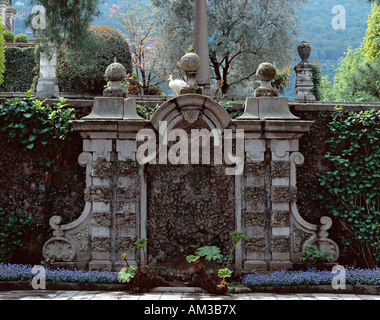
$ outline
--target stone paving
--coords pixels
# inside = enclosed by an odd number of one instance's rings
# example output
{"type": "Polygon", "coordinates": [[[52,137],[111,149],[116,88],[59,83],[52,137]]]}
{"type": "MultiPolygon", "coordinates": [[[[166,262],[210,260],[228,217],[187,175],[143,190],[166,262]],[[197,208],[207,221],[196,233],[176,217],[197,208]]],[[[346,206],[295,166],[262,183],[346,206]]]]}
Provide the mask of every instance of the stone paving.
{"type": "Polygon", "coordinates": [[[155,293],[133,294],[122,292],[79,291],[61,291],[37,290],[35,291],[14,291],[0,292],[0,300],[141,300],[228,300],[380,300],[380,296],[370,295],[340,294],[311,294],[285,294],[257,293],[232,294],[224,296],[218,296],[206,294],[192,293],[155,293]]]}

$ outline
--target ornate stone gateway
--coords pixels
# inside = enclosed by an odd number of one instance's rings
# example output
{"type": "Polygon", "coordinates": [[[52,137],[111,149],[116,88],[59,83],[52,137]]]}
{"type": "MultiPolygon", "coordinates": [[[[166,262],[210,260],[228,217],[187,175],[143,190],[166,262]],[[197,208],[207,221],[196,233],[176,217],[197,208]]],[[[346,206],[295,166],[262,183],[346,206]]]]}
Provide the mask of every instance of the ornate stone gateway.
{"type": "MultiPolygon", "coordinates": [[[[86,167],[86,208],[78,221],[62,226],[60,217],[52,217],[50,224],[54,230],[53,237],[43,247],[43,257],[68,266],[95,269],[120,269],[124,264],[120,256],[126,252],[129,260],[136,262],[141,254],[133,243],[139,238],[163,242],[159,245],[148,247],[148,252],[153,259],[165,258],[164,250],[184,250],[198,237],[200,242],[219,238],[222,246],[227,232],[234,231],[245,232],[246,237],[235,250],[235,268],[240,271],[288,269],[299,260],[299,254],[309,243],[317,245],[321,249],[332,247],[334,262],[339,258],[339,250],[335,242],[328,238],[328,231],[332,225],[332,220],[326,216],[321,219],[321,225],[310,224],[302,219],[296,206],[297,189],[296,168],[305,161],[299,150],[299,140],[310,128],[313,122],[300,120],[289,111],[287,98],[268,96],[268,90],[258,90],[266,95],[247,99],[244,113],[238,120],[232,120],[222,106],[208,97],[197,94],[185,94],[166,102],[156,112],[150,122],[137,116],[134,100],[118,97],[117,82],[113,88],[116,96],[96,98],[92,115],[72,123],[83,139],[83,152],[79,158],[80,164],[86,167]],[[244,132],[244,170],[242,174],[228,175],[223,170],[225,166],[202,165],[188,166],[139,164],[136,160],[139,147],[136,137],[141,129],[153,131],[159,137],[161,122],[167,122],[166,133],[180,127],[187,130],[203,128],[219,130],[225,139],[227,130],[234,132],[230,142],[237,142],[237,132],[244,132]],[[174,247],[169,243],[176,234],[174,247]],[[178,232],[183,229],[183,238],[178,232]]],[[[226,140],[222,140],[226,149],[226,140]]]]}

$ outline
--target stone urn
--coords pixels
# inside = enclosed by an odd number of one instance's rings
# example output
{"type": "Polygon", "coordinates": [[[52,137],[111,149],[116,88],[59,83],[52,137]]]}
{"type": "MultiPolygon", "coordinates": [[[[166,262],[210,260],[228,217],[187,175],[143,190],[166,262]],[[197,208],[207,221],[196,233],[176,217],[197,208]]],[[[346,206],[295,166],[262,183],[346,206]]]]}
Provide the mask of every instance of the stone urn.
{"type": "Polygon", "coordinates": [[[310,45],[307,41],[303,41],[299,44],[298,49],[298,51],[299,55],[302,60],[302,62],[307,62],[308,58],[309,59],[311,52],[312,49],[310,45]]]}

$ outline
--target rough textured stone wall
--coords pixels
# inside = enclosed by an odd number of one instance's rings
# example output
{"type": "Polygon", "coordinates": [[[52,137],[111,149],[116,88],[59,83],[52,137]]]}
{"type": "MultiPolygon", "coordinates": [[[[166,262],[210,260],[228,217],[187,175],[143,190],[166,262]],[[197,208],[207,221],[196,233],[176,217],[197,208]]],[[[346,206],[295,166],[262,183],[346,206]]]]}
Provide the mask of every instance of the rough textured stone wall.
{"type": "Polygon", "coordinates": [[[235,195],[234,191],[235,185],[233,176],[225,176],[225,166],[207,166],[197,165],[181,166],[159,165],[148,165],[147,170],[148,192],[148,222],[149,254],[159,262],[171,257],[193,254],[194,250],[189,245],[203,246],[207,245],[220,247],[223,253],[227,254],[231,246],[231,241],[229,234],[235,230],[235,195]]]}

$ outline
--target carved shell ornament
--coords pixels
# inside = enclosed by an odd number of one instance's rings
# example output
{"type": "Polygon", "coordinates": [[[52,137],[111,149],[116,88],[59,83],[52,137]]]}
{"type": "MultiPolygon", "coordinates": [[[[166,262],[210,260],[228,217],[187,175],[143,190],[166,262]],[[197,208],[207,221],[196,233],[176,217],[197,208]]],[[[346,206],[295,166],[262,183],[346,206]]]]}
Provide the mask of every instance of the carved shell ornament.
{"type": "Polygon", "coordinates": [[[68,240],[64,238],[53,238],[46,242],[43,248],[43,256],[45,260],[51,259],[57,262],[72,262],[75,257],[75,248],[73,244],[68,240]]]}

